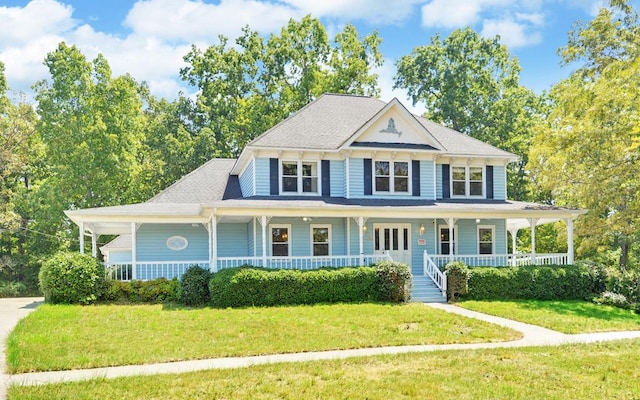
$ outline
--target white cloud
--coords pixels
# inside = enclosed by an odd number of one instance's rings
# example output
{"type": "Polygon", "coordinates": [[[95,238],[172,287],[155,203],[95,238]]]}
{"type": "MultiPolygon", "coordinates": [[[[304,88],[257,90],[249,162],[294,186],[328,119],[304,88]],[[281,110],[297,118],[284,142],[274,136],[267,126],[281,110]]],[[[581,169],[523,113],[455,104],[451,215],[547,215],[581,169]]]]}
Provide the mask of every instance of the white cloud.
{"type": "Polygon", "coordinates": [[[527,25],[522,23],[507,19],[503,19],[501,20],[485,20],[482,27],[481,35],[485,37],[493,37],[499,34],[501,43],[505,44],[510,48],[522,47],[539,43],[542,39],[542,35],[538,32],[527,32],[527,25]]]}
{"type": "Polygon", "coordinates": [[[424,0],[396,0],[392,2],[388,0],[327,0],[321,1],[299,0],[282,0],[286,3],[298,10],[303,14],[311,14],[316,17],[327,17],[334,18],[340,21],[349,21],[358,20],[367,21],[371,23],[382,23],[393,24],[401,22],[410,17],[416,5],[424,2],[424,0]]]}
{"type": "Polygon", "coordinates": [[[241,35],[241,28],[249,24],[251,29],[263,33],[273,32],[286,24],[289,19],[299,17],[300,13],[291,7],[253,0],[223,0],[218,4],[208,4],[201,1],[185,0],[143,0],[137,2],[130,11],[125,19],[124,24],[132,29],[136,35],[149,36],[168,41],[189,42],[203,40],[214,41],[220,33],[233,39],[241,35]]]}
{"type": "Polygon", "coordinates": [[[472,25],[481,20],[483,11],[495,7],[505,7],[512,3],[508,0],[432,0],[422,7],[422,25],[426,27],[460,28],[468,25],[472,25]]]}
{"type": "Polygon", "coordinates": [[[76,23],[71,17],[73,10],[71,6],[61,4],[53,0],[33,0],[24,7],[0,7],[0,42],[5,46],[23,45],[33,40],[38,40],[44,36],[65,32],[73,28],[76,23]]]}

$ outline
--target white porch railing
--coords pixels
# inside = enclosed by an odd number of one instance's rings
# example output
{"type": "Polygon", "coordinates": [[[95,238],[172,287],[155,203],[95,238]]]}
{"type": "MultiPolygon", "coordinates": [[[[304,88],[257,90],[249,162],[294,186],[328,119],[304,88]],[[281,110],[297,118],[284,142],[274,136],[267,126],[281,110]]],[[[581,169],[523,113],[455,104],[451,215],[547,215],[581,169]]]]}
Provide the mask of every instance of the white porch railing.
{"type": "MultiPolygon", "coordinates": [[[[385,260],[392,260],[389,253],[372,255],[354,256],[323,256],[315,257],[311,256],[295,257],[217,257],[217,270],[245,265],[277,269],[293,269],[308,270],[326,267],[348,267],[373,264],[385,260]]],[[[107,277],[116,280],[148,280],[163,277],[170,279],[174,277],[180,278],[185,271],[192,265],[197,265],[203,268],[209,268],[209,261],[195,261],[157,262],[137,261],[135,274],[131,262],[117,263],[118,262],[104,263],[107,277]]]]}
{"type": "Polygon", "coordinates": [[[206,269],[209,268],[209,260],[197,260],[195,261],[173,261],[169,262],[153,261],[136,262],[135,274],[131,262],[120,263],[114,262],[108,263],[104,263],[107,277],[116,280],[121,280],[126,281],[134,279],[141,280],[149,280],[163,277],[170,279],[175,277],[180,278],[189,267],[196,265],[206,269]]]}
{"type": "Polygon", "coordinates": [[[566,265],[568,262],[568,254],[552,253],[550,254],[536,254],[535,257],[531,254],[504,254],[498,255],[494,254],[488,255],[440,255],[430,255],[431,260],[439,267],[446,265],[449,261],[461,261],[470,266],[488,266],[499,267],[512,266],[537,265],[566,265]]]}
{"type": "Polygon", "coordinates": [[[438,268],[438,267],[432,260],[428,254],[426,249],[423,254],[423,259],[424,271],[425,275],[429,276],[441,291],[444,298],[446,298],[447,294],[447,281],[446,274],[438,268]]]}

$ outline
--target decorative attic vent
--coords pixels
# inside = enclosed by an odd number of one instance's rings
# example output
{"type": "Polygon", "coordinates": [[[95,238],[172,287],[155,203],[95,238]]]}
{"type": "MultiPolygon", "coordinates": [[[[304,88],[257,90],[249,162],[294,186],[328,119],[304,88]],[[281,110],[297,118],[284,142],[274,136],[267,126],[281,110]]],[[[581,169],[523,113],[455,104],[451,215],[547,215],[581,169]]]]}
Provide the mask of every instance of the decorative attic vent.
{"type": "Polygon", "coordinates": [[[395,122],[393,118],[389,118],[387,128],[380,130],[381,133],[388,133],[397,134],[398,136],[402,135],[402,132],[397,130],[395,126],[395,122]]]}

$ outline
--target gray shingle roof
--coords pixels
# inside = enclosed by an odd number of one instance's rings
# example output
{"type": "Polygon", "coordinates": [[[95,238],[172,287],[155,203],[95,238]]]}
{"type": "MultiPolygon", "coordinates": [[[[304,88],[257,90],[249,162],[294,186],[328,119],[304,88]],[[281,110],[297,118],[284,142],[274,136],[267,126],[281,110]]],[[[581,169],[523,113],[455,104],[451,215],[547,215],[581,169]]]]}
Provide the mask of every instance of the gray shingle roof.
{"type": "Polygon", "coordinates": [[[155,203],[205,203],[222,199],[227,198],[239,197],[239,186],[237,179],[233,180],[229,179],[231,170],[237,160],[231,159],[212,159],[185,176],[148,201],[155,203]],[[228,188],[228,184],[235,186],[228,188]]]}
{"type": "Polygon", "coordinates": [[[354,133],[386,105],[383,101],[369,97],[347,95],[325,94],[249,143],[250,146],[274,148],[296,148],[326,150],[333,150],[338,148],[354,133]]]}
{"type": "MultiPolygon", "coordinates": [[[[314,101],[249,143],[252,147],[275,148],[296,148],[314,150],[337,150],[355,133],[387,105],[384,101],[371,97],[335,94],[324,94],[314,101]]],[[[442,152],[460,155],[515,157],[510,153],[421,117],[416,117],[417,121],[443,145],[442,152]]]]}

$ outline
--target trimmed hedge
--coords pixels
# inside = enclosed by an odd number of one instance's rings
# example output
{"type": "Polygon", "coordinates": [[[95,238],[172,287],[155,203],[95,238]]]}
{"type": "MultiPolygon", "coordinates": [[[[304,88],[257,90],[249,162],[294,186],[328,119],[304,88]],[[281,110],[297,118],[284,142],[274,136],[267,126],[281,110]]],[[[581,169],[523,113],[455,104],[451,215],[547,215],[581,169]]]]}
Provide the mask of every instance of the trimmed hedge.
{"type": "Polygon", "coordinates": [[[247,266],[225,269],[213,274],[209,286],[212,305],[218,307],[269,306],[282,305],[374,301],[389,300],[400,297],[406,301],[410,282],[405,277],[404,267],[408,272],[408,267],[384,265],[379,267],[327,268],[303,271],[299,270],[274,270],[247,266]],[[388,284],[391,280],[396,284],[388,284]]]}
{"type": "Polygon", "coordinates": [[[188,268],[182,276],[180,280],[179,291],[178,291],[180,303],[189,306],[201,306],[206,304],[210,301],[209,286],[209,281],[211,277],[211,272],[196,265],[195,265],[188,268]]]}
{"type": "Polygon", "coordinates": [[[168,281],[166,278],[158,278],[158,279],[146,281],[137,280],[129,281],[123,281],[111,280],[107,281],[107,289],[104,296],[101,300],[119,303],[149,303],[153,304],[164,303],[177,302],[179,297],[178,293],[179,289],[179,283],[176,277],[168,281]]]}
{"type": "Polygon", "coordinates": [[[463,299],[488,300],[532,299],[539,300],[566,300],[573,299],[590,300],[597,292],[601,281],[601,277],[596,269],[583,265],[567,265],[563,266],[530,266],[498,268],[494,267],[470,267],[469,290],[463,299]]]}
{"type": "Polygon", "coordinates": [[[43,263],[39,275],[40,288],[47,302],[67,304],[90,304],[101,298],[106,287],[104,268],[98,260],[88,255],[72,252],[59,252],[43,263]]]}

